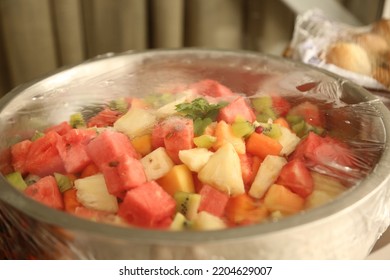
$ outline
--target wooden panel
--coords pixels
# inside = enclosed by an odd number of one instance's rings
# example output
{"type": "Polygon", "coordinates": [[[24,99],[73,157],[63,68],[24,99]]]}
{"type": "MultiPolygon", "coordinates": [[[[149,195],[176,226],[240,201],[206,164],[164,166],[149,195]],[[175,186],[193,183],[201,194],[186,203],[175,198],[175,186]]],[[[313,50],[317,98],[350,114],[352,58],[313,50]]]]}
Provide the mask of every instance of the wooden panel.
{"type": "Polygon", "coordinates": [[[74,64],[84,60],[85,56],[83,24],[81,10],[81,0],[69,0],[65,1],[61,0],[52,0],[53,24],[54,26],[56,42],[57,46],[58,58],[60,65],[65,65],[74,64]]]}
{"type": "Polygon", "coordinates": [[[183,35],[184,25],[184,5],[183,0],[172,0],[166,1],[156,0],[152,0],[151,3],[151,46],[155,48],[175,48],[182,47],[184,39],[183,35]]]}
{"type": "Polygon", "coordinates": [[[147,1],[141,0],[85,0],[82,1],[83,7],[85,29],[87,44],[87,56],[91,57],[109,52],[120,52],[135,49],[143,49],[147,47],[147,1]]]}
{"type": "Polygon", "coordinates": [[[13,86],[30,80],[40,76],[56,68],[57,66],[55,46],[52,29],[49,0],[0,0],[0,10],[2,14],[2,20],[4,35],[4,44],[5,50],[9,64],[10,78],[13,86]]]}
{"type": "Polygon", "coordinates": [[[185,41],[187,46],[195,46],[216,48],[229,49],[238,49],[242,47],[243,31],[243,0],[186,0],[186,20],[185,41]]]}

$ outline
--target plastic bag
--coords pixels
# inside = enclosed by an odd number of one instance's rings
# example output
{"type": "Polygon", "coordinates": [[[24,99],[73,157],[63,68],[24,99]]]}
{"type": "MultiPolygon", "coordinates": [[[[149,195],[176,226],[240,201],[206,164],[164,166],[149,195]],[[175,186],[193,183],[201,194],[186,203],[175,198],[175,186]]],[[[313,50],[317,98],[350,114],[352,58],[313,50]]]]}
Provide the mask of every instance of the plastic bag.
{"type": "Polygon", "coordinates": [[[383,19],[366,26],[357,27],[347,25],[330,19],[320,10],[314,9],[307,11],[296,18],[294,29],[293,37],[290,45],[284,54],[284,56],[325,69],[332,72],[349,79],[356,83],[369,89],[384,90],[390,90],[390,20],[383,19]]]}

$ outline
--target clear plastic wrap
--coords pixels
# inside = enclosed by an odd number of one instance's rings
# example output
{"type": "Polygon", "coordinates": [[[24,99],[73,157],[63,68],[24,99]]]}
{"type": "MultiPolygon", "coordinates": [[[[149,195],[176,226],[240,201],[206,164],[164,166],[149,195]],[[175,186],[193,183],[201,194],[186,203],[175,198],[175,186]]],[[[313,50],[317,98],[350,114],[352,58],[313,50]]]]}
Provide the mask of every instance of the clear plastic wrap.
{"type": "Polygon", "coordinates": [[[3,176],[0,177],[0,255],[7,259],[362,259],[366,257],[380,236],[390,224],[389,142],[390,120],[389,112],[380,100],[354,84],[302,64],[256,53],[200,50],[176,50],[112,55],[92,60],[27,85],[15,89],[0,101],[0,144],[2,155],[0,165],[10,159],[7,150],[11,144],[30,137],[34,132],[69,119],[70,115],[76,112],[90,113],[91,108],[99,107],[118,97],[143,97],[146,93],[174,90],[203,79],[213,79],[237,92],[255,98],[276,92],[290,100],[316,100],[327,120],[327,131],[353,148],[359,172],[340,166],[331,166],[317,171],[341,178],[353,186],[327,204],[277,221],[216,231],[202,232],[174,232],[125,227],[95,222],[79,218],[60,211],[50,209],[26,197],[7,183],[3,176]]]}
{"type": "Polygon", "coordinates": [[[388,91],[390,88],[389,56],[390,52],[390,21],[385,19],[379,20],[369,25],[360,27],[352,26],[332,20],[320,10],[314,9],[306,11],[302,14],[297,16],[294,28],[293,38],[289,47],[285,52],[285,56],[309,64],[319,67],[340,75],[351,80],[356,83],[367,88],[372,89],[388,91]]]}

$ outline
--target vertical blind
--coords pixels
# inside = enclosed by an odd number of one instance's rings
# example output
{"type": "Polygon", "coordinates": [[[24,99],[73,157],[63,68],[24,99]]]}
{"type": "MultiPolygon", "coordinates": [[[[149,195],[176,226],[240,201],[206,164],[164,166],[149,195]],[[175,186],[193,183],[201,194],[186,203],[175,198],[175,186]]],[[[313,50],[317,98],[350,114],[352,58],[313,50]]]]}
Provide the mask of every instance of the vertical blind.
{"type": "Polygon", "coordinates": [[[292,32],[295,16],[281,1],[267,0],[0,0],[0,96],[16,86],[47,74],[61,66],[77,64],[89,58],[109,52],[118,52],[156,48],[198,47],[228,49],[246,49],[280,54],[290,38],[292,32]]]}

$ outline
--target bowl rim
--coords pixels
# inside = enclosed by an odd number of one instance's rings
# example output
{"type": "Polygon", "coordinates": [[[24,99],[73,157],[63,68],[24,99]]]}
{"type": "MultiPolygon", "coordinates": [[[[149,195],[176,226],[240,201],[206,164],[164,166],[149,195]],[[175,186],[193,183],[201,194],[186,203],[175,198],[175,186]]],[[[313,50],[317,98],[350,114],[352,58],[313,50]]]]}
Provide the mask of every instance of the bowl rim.
{"type": "Polygon", "coordinates": [[[109,53],[90,59],[78,64],[62,67],[42,77],[16,87],[0,99],[0,113],[8,103],[20,93],[37,84],[57,74],[79,67],[89,66],[108,59],[119,58],[123,56],[144,56],[150,54],[170,55],[181,54],[201,54],[210,55],[214,54],[229,55],[240,57],[255,57],[274,60],[285,63],[289,63],[303,70],[309,70],[320,72],[357,91],[370,100],[378,101],[373,104],[381,114],[385,136],[385,146],[382,154],[373,172],[351,189],[342,194],[332,201],[324,205],[301,214],[296,214],[273,223],[273,222],[212,231],[182,231],[178,232],[162,230],[123,227],[91,221],[68,214],[62,211],[51,209],[27,197],[7,183],[4,176],[0,176],[0,202],[12,207],[31,218],[38,221],[74,232],[85,232],[89,234],[134,241],[141,243],[188,244],[214,242],[224,242],[229,240],[252,237],[268,234],[306,225],[310,223],[319,222],[345,211],[350,207],[356,205],[362,200],[366,199],[384,186],[389,179],[389,166],[385,163],[390,162],[390,143],[388,135],[390,131],[390,112],[381,100],[367,90],[329,71],[278,56],[245,50],[228,50],[212,49],[185,48],[181,49],[159,49],[135,51],[130,51],[119,53],[109,53]]]}

